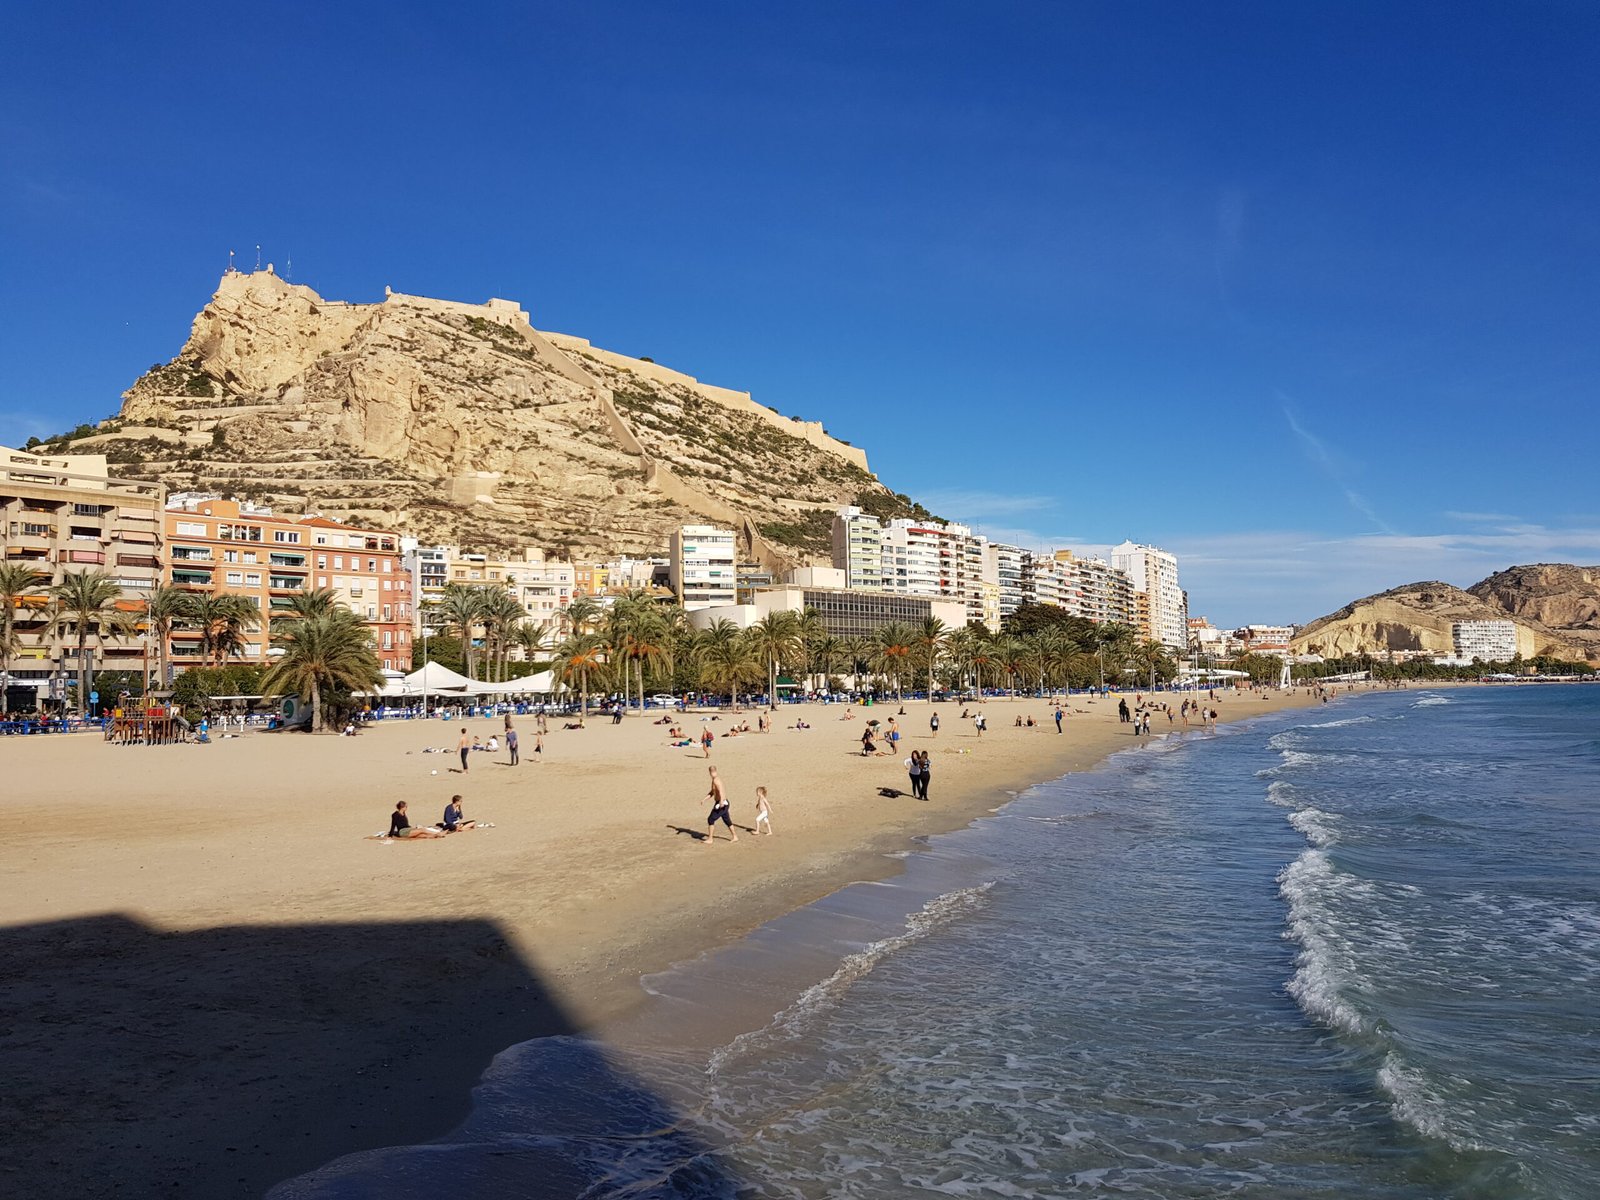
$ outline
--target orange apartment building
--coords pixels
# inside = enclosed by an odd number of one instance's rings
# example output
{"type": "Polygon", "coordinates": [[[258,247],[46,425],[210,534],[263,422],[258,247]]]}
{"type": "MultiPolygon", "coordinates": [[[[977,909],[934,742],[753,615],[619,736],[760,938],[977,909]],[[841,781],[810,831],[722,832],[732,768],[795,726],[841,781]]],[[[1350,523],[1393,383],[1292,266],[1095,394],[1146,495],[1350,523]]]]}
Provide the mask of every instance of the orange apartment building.
{"type": "MultiPolygon", "coordinates": [[[[318,516],[288,517],[248,503],[205,496],[182,495],[171,498],[164,517],[171,584],[207,594],[237,594],[249,597],[261,611],[261,626],[248,634],[243,661],[271,662],[270,621],[288,609],[295,592],[327,587],[371,628],[380,665],[386,670],[410,670],[413,597],[409,575],[401,570],[398,535],[350,526],[318,516]]],[[[177,629],[171,639],[171,659],[177,667],[200,664],[202,653],[200,632],[177,629]]]]}

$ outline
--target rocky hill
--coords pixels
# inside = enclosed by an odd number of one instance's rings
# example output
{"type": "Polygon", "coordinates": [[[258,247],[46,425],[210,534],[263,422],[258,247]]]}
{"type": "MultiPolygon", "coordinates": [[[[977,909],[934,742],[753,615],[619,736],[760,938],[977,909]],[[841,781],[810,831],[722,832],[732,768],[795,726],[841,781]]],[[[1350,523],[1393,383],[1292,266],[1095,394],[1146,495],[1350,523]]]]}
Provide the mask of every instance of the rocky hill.
{"type": "Polygon", "coordinates": [[[1527,659],[1542,654],[1567,659],[1600,660],[1600,589],[1594,584],[1600,569],[1543,565],[1511,568],[1464,590],[1438,581],[1412,583],[1356,601],[1301,628],[1292,644],[1293,651],[1333,657],[1401,651],[1452,654],[1451,623],[1468,620],[1512,620],[1518,631],[1518,651],[1527,659]]]}
{"type": "Polygon", "coordinates": [[[863,451],[830,437],[819,424],[779,415],[744,393],[713,387],[654,363],[601,350],[580,338],[537,331],[517,303],[500,300],[474,305],[389,293],[380,304],[333,302],[267,271],[226,274],[175,359],[152,368],[127,391],[118,417],[44,443],[52,450],[105,453],[124,476],[161,481],[173,490],[214,490],[291,509],[378,523],[431,540],[491,550],[534,544],[583,558],[661,552],[678,524],[707,521],[734,526],[747,552],[774,567],[826,557],[832,507],[852,502],[889,517],[925,512],[876,480],[863,451]]]}

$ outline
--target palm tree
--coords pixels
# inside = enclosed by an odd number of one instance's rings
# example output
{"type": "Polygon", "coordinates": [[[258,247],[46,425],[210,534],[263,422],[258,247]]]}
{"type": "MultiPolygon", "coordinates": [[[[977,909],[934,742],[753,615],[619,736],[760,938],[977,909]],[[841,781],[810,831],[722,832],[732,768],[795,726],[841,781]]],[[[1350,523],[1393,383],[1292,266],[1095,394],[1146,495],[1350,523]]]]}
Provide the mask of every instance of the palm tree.
{"type": "Polygon", "coordinates": [[[209,665],[221,665],[229,656],[241,655],[246,644],[244,634],[260,626],[260,611],[253,599],[239,594],[224,593],[211,595],[192,594],[188,616],[197,626],[201,635],[202,661],[209,665]]]}
{"type": "Polygon", "coordinates": [[[503,681],[511,642],[517,624],[526,618],[526,611],[511,592],[497,588],[483,588],[482,618],[485,635],[485,649],[491,676],[503,681]]]}
{"type": "Polygon", "coordinates": [[[369,628],[348,609],[336,608],[322,614],[286,622],[273,635],[273,642],[283,647],[284,653],[262,677],[261,686],[264,694],[273,694],[288,688],[309,700],[312,712],[312,732],[323,732],[322,699],[325,690],[341,689],[353,692],[377,688],[384,681],[369,628]]]}
{"type": "Polygon", "coordinates": [[[82,712],[87,714],[90,666],[87,647],[91,637],[102,646],[106,636],[119,638],[135,630],[136,620],[116,606],[124,591],[105,571],[84,571],[63,573],[62,582],[50,588],[52,615],[49,628],[52,635],[69,632],[75,637],[78,661],[78,703],[82,712]]]}
{"type": "Polygon", "coordinates": [[[167,585],[156,585],[146,598],[144,618],[146,626],[147,640],[154,639],[157,658],[158,678],[161,688],[168,687],[168,654],[170,640],[175,629],[195,614],[195,595],[181,588],[167,585]]]}
{"type": "Polygon", "coordinates": [[[481,589],[457,583],[448,583],[431,603],[443,618],[445,627],[459,632],[463,653],[463,664],[469,679],[475,678],[475,662],[473,640],[474,631],[483,619],[483,593],[481,589]]]}
{"type": "Polygon", "coordinates": [[[896,688],[897,702],[903,702],[903,689],[902,676],[905,668],[911,661],[917,640],[917,631],[908,624],[901,622],[892,622],[878,628],[874,637],[871,665],[874,670],[893,676],[896,688]]]}
{"type": "Polygon", "coordinates": [[[694,656],[701,684],[712,690],[728,692],[732,709],[738,711],[738,691],[740,684],[758,677],[761,665],[751,643],[731,620],[720,618],[696,637],[694,656]]]}
{"type": "Polygon", "coordinates": [[[1119,666],[1134,636],[1134,630],[1125,624],[1114,622],[1106,622],[1097,626],[1095,630],[1096,655],[1099,662],[1099,689],[1104,692],[1105,662],[1107,650],[1112,652],[1114,666],[1119,666]]]}
{"type": "Polygon", "coordinates": [[[769,710],[776,711],[778,673],[780,668],[796,661],[802,650],[799,615],[791,611],[772,611],[754,623],[745,633],[752,648],[766,664],[769,683],[769,710]]]}
{"type": "Polygon", "coordinates": [[[831,636],[825,636],[811,643],[812,664],[820,669],[826,687],[837,666],[844,658],[847,646],[847,640],[831,636]]]}
{"type": "Polygon", "coordinates": [[[590,632],[598,626],[605,613],[605,607],[596,598],[586,595],[579,595],[574,598],[565,609],[561,610],[561,615],[567,625],[569,633],[579,633],[590,632]]]}
{"type": "Polygon", "coordinates": [[[817,662],[817,647],[832,636],[822,615],[815,607],[806,605],[798,615],[798,630],[803,649],[803,658],[807,671],[807,691],[814,690],[813,672],[817,662]]]}
{"type": "Polygon", "coordinates": [[[670,671],[673,663],[676,632],[670,616],[651,600],[629,602],[620,598],[615,607],[622,610],[623,621],[617,630],[614,645],[624,669],[624,691],[628,691],[628,675],[630,668],[636,671],[640,709],[644,707],[645,675],[647,668],[670,671]]]}
{"type": "Polygon", "coordinates": [[[916,645],[922,652],[927,673],[928,701],[933,702],[935,668],[940,652],[944,647],[949,636],[949,630],[941,619],[930,616],[923,620],[916,634],[916,645]]]}
{"type": "Polygon", "coordinates": [[[278,615],[304,619],[325,616],[342,607],[336,591],[330,587],[299,591],[291,596],[286,606],[278,611],[278,615]]]}
{"type": "Polygon", "coordinates": [[[8,711],[9,666],[12,658],[20,648],[20,639],[15,626],[17,610],[22,608],[32,612],[36,606],[35,598],[48,582],[48,576],[23,562],[13,563],[0,563],[0,715],[8,711]]]}
{"type": "Polygon", "coordinates": [[[603,678],[607,665],[607,645],[603,639],[593,633],[575,633],[570,635],[557,647],[555,665],[558,676],[568,684],[575,679],[579,684],[581,700],[580,721],[586,720],[588,691],[591,677],[603,678]]]}

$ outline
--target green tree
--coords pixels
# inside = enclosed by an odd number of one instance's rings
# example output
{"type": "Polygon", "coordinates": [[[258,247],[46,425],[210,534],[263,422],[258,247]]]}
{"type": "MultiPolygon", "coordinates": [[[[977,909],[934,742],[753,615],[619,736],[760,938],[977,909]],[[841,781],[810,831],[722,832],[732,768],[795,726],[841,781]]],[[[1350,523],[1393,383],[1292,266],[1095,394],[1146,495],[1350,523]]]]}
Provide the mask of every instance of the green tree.
{"type": "Polygon", "coordinates": [[[168,686],[168,660],[170,640],[175,630],[194,618],[196,606],[194,594],[180,588],[167,585],[156,585],[146,597],[144,617],[147,639],[154,641],[157,660],[157,676],[161,690],[168,686]]]}
{"type": "Polygon", "coordinates": [[[468,678],[476,678],[475,669],[476,660],[473,638],[484,617],[484,595],[481,589],[456,583],[448,583],[429,604],[443,620],[446,629],[451,630],[459,637],[463,652],[463,664],[468,678]]]}
{"type": "Polygon", "coordinates": [[[8,712],[9,671],[12,659],[21,648],[20,639],[16,626],[16,618],[19,609],[32,613],[36,608],[38,599],[48,583],[48,577],[42,572],[29,566],[24,562],[0,562],[0,715],[8,712]]]}
{"type": "Polygon", "coordinates": [[[694,648],[694,657],[700,684],[709,690],[727,692],[732,707],[737,711],[739,686],[760,677],[761,662],[751,643],[731,620],[720,618],[698,634],[694,648]]]}
{"type": "Polygon", "coordinates": [[[752,650],[766,665],[769,684],[768,696],[769,710],[776,710],[778,672],[784,667],[800,660],[803,649],[799,616],[792,611],[780,610],[769,613],[752,624],[745,634],[752,650]]]}
{"type": "Polygon", "coordinates": [[[245,634],[260,626],[260,609],[252,598],[240,594],[222,593],[210,595],[192,594],[188,619],[201,633],[201,656],[203,665],[220,665],[229,658],[241,656],[247,645],[245,634]]]}
{"type": "Polygon", "coordinates": [[[283,655],[266,671],[260,683],[265,694],[280,694],[289,689],[308,700],[312,711],[312,732],[323,732],[323,697],[332,690],[352,692],[375,689],[383,683],[381,667],[373,647],[371,630],[347,609],[336,608],[324,614],[285,622],[273,635],[273,643],[283,649],[283,655]]]}
{"type": "Polygon", "coordinates": [[[918,639],[917,630],[904,622],[892,622],[879,627],[874,633],[871,664],[872,669],[892,678],[895,684],[897,701],[903,701],[903,675],[912,662],[918,639]]]}
{"type": "Polygon", "coordinates": [[[916,632],[916,645],[923,657],[923,665],[927,674],[928,702],[933,704],[934,683],[936,666],[940,653],[945,647],[951,632],[941,619],[930,616],[922,621],[916,632]]]}
{"type": "Polygon", "coordinates": [[[76,642],[78,667],[78,705],[84,713],[88,712],[88,679],[90,672],[88,645],[91,639],[102,648],[107,637],[119,640],[135,631],[137,622],[133,616],[118,607],[124,591],[105,571],[64,572],[62,581],[49,589],[52,614],[49,627],[52,635],[71,635],[76,642]]]}
{"type": "Polygon", "coordinates": [[[576,680],[580,690],[580,720],[586,720],[588,695],[590,683],[604,680],[609,664],[607,656],[608,645],[603,638],[593,633],[572,633],[557,648],[553,669],[561,680],[569,685],[576,680]]]}

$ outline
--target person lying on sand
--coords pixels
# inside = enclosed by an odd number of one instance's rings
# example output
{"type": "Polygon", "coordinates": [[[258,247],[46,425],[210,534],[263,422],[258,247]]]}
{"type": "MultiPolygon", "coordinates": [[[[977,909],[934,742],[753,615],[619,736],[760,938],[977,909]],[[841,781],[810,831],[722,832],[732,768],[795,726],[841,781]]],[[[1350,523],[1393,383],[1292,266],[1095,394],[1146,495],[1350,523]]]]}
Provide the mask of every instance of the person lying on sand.
{"type": "Polygon", "coordinates": [[[405,801],[399,801],[392,816],[388,837],[401,839],[420,838],[441,838],[447,836],[444,831],[411,826],[407,815],[407,805],[405,801]]]}

